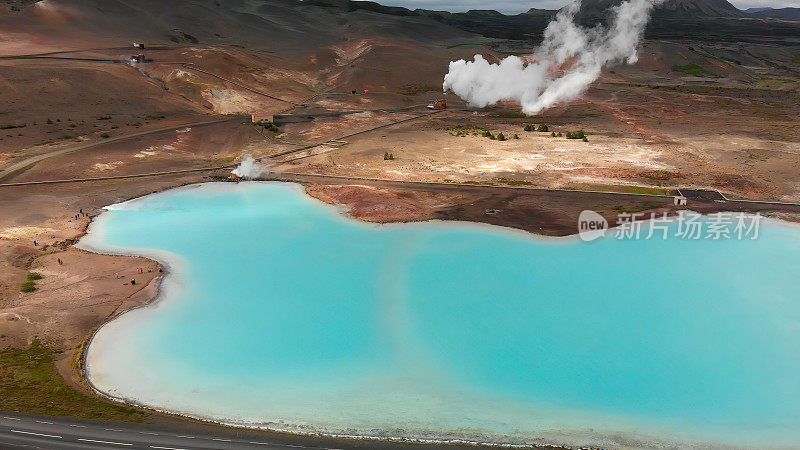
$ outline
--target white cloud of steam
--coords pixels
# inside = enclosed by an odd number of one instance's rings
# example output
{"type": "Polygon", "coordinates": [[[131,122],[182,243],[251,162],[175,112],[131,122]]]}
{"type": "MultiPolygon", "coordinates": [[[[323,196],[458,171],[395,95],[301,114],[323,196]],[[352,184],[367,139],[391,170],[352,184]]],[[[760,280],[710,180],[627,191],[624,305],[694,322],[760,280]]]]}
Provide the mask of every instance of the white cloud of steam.
{"type": "Polygon", "coordinates": [[[232,172],[236,176],[247,179],[253,179],[259,177],[266,169],[249,154],[246,154],[239,166],[235,168],[232,172]]]}
{"type": "Polygon", "coordinates": [[[531,54],[534,61],[527,64],[518,56],[510,56],[495,64],[491,64],[480,55],[475,55],[474,61],[459,60],[451,62],[443,84],[444,91],[451,91],[475,107],[484,107],[502,100],[514,100],[520,103],[525,114],[533,115],[556,104],[572,100],[582,95],[593,81],[599,77],[604,66],[622,62],[633,64],[637,61],[637,47],[649,18],[652,7],[664,0],[629,0],[612,9],[612,19],[609,27],[584,28],[576,24],[574,19],[581,6],[580,0],[574,0],[562,9],[545,30],[543,42],[531,54]]]}

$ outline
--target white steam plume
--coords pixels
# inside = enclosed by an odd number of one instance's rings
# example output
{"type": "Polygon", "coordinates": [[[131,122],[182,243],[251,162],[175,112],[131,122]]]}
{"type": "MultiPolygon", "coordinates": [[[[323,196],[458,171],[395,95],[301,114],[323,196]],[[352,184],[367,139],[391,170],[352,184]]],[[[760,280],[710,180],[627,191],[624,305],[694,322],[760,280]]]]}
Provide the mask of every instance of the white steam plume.
{"type": "Polygon", "coordinates": [[[252,179],[259,177],[266,169],[249,154],[246,154],[239,166],[234,169],[231,173],[241,178],[252,179]]]}
{"type": "Polygon", "coordinates": [[[613,8],[611,25],[607,27],[584,28],[576,24],[574,19],[581,6],[580,0],[574,0],[558,12],[555,19],[545,29],[543,42],[532,53],[533,62],[527,64],[518,56],[509,56],[497,64],[490,64],[480,55],[475,55],[474,61],[459,60],[451,62],[443,84],[444,92],[451,91],[475,107],[484,107],[502,100],[514,100],[520,103],[525,114],[533,115],[556,104],[574,99],[582,95],[593,81],[599,77],[604,66],[624,61],[633,65],[637,60],[637,46],[648,20],[652,8],[664,0],[628,0],[613,8]]]}

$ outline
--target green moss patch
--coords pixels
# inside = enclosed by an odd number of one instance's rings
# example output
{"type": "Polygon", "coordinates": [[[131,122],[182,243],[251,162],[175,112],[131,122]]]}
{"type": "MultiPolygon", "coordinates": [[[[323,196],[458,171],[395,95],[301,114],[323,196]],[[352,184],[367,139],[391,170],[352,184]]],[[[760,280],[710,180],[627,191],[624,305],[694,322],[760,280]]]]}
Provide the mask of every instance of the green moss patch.
{"type": "Polygon", "coordinates": [[[690,64],[682,66],[673,66],[672,69],[673,72],[678,72],[687,74],[692,76],[699,77],[719,77],[714,73],[709,71],[696,64],[690,64]]]}
{"type": "Polygon", "coordinates": [[[37,338],[27,349],[7,349],[0,351],[0,410],[5,410],[48,415],[80,417],[94,419],[140,422],[151,413],[131,407],[114,403],[104,399],[84,394],[68,386],[54,365],[54,356],[58,353],[41,343],[37,338]]]}

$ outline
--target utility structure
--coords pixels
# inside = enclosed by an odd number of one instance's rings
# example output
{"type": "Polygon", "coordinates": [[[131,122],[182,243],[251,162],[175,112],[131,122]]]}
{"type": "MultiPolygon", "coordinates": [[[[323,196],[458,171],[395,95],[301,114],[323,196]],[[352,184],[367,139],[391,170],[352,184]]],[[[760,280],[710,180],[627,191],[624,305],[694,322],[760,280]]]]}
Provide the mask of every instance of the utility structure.
{"type": "Polygon", "coordinates": [[[253,124],[257,124],[274,123],[274,115],[265,113],[252,113],[251,116],[251,121],[253,124]]]}
{"type": "Polygon", "coordinates": [[[142,49],[146,48],[144,43],[137,42],[133,42],[132,45],[132,47],[142,49]]]}
{"type": "Polygon", "coordinates": [[[436,99],[438,100],[433,100],[429,101],[427,107],[428,109],[437,110],[443,110],[447,109],[447,104],[445,99],[436,99]]]}
{"type": "Polygon", "coordinates": [[[138,54],[136,55],[131,55],[130,60],[131,63],[135,64],[140,63],[144,63],[146,58],[144,54],[138,54]]]}

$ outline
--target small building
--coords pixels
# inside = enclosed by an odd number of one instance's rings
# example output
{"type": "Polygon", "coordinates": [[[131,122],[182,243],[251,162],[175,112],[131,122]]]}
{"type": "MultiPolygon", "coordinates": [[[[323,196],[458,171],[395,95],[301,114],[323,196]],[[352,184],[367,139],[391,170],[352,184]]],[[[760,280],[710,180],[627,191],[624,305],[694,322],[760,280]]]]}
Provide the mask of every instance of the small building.
{"type": "Polygon", "coordinates": [[[132,47],[142,49],[146,48],[144,43],[137,42],[133,42],[132,45],[132,47]]]}
{"type": "Polygon", "coordinates": [[[251,120],[253,124],[274,123],[274,114],[256,113],[252,113],[251,116],[251,120]]]}
{"type": "Polygon", "coordinates": [[[674,205],[681,206],[686,206],[687,204],[687,198],[683,196],[675,196],[674,199],[674,205]]]}
{"type": "Polygon", "coordinates": [[[131,63],[135,64],[140,63],[144,63],[145,61],[145,55],[143,54],[140,54],[136,55],[131,55],[130,60],[131,63]]]}
{"type": "Polygon", "coordinates": [[[427,108],[430,109],[442,110],[447,109],[447,104],[445,99],[438,99],[436,100],[432,100],[428,102],[427,108]]]}

